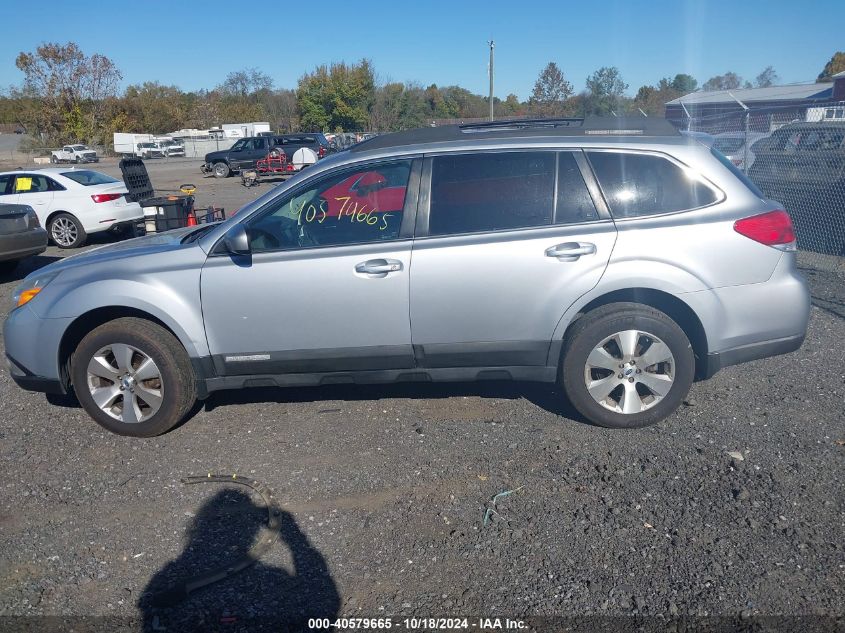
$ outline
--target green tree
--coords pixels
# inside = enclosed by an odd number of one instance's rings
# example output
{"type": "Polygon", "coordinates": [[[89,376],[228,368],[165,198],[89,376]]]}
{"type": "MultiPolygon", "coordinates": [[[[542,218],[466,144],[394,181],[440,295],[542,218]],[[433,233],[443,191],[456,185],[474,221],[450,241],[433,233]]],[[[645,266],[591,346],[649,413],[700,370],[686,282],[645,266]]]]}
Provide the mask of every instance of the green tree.
{"type": "Polygon", "coordinates": [[[22,87],[12,93],[27,108],[21,112],[21,117],[33,131],[43,132],[51,143],[59,144],[69,141],[87,140],[95,136],[103,121],[103,101],[116,93],[117,85],[122,77],[120,72],[111,60],[99,54],[86,56],[76,43],[70,42],[66,44],[50,43],[41,44],[34,52],[21,52],[16,59],[16,67],[25,74],[22,87]]]}
{"type": "Polygon", "coordinates": [[[675,75],[671,82],[672,89],[682,94],[687,94],[693,92],[697,89],[698,84],[697,80],[688,74],[679,73],[675,75]]]}
{"type": "Polygon", "coordinates": [[[624,91],[629,87],[623,80],[617,67],[602,67],[589,76],[586,81],[585,107],[586,113],[605,116],[613,113],[620,114],[625,110],[624,91]]]}
{"type": "Polygon", "coordinates": [[[723,75],[719,75],[712,77],[705,82],[702,87],[703,90],[707,91],[730,90],[740,88],[743,84],[743,79],[731,70],[723,75]]]}
{"type": "Polygon", "coordinates": [[[375,98],[375,79],[371,63],[365,59],[356,64],[336,63],[328,67],[324,65],[305,75],[299,81],[297,95],[302,127],[307,130],[338,131],[362,131],[368,123],[369,113],[375,98]]]}
{"type": "Polygon", "coordinates": [[[779,80],[779,76],[773,67],[770,65],[765,68],[755,79],[755,86],[759,88],[769,87],[776,84],[779,80]]]}
{"type": "Polygon", "coordinates": [[[834,53],[830,60],[825,65],[822,71],[818,76],[817,80],[818,82],[829,81],[832,76],[840,72],[845,71],[845,51],[839,51],[834,53]]]}
{"type": "Polygon", "coordinates": [[[555,62],[549,62],[541,72],[534,85],[529,102],[533,113],[543,116],[560,116],[564,106],[564,102],[574,94],[572,84],[566,80],[563,73],[555,62]]]}

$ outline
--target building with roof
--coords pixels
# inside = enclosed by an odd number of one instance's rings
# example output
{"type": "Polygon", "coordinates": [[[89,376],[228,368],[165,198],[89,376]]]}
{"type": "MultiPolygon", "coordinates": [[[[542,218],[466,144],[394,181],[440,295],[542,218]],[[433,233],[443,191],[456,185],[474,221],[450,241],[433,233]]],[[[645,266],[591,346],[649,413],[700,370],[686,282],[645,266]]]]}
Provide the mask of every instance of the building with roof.
{"type": "Polygon", "coordinates": [[[821,120],[840,117],[845,100],[845,70],[833,76],[830,81],[817,83],[712,91],[698,91],[667,102],[665,109],[665,117],[679,128],[694,127],[698,130],[724,130],[734,124],[744,121],[745,105],[749,110],[749,128],[758,131],[769,131],[792,121],[821,120]]]}

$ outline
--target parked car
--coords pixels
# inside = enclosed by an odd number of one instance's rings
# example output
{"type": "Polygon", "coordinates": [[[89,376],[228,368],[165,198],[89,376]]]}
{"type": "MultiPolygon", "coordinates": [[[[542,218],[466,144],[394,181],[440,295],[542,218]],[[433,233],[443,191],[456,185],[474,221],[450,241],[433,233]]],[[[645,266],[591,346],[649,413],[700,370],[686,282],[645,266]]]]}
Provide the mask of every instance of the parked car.
{"type": "Polygon", "coordinates": [[[0,204],[0,275],[11,273],[22,259],[45,252],[47,245],[47,233],[41,226],[34,210],[30,206],[19,204],[0,204]]]}
{"type": "Polygon", "coordinates": [[[165,152],[159,144],[155,142],[142,142],[137,144],[136,156],[146,159],[155,158],[161,158],[165,156],[165,152]]]}
{"type": "Polygon", "coordinates": [[[761,139],[752,145],[756,158],[748,173],[750,177],[768,197],[775,198],[782,202],[794,221],[799,244],[802,249],[828,254],[845,256],[845,122],[825,122],[789,124],[775,131],[767,138],[761,139]]]}
{"type": "Polygon", "coordinates": [[[99,162],[99,159],[95,151],[84,145],[68,145],[60,149],[51,152],[50,162],[56,164],[65,162],[84,163],[99,162]]]}
{"type": "Polygon", "coordinates": [[[174,140],[164,140],[157,143],[164,156],[169,157],[185,157],[185,147],[181,142],[174,140]]]}
{"type": "Polygon", "coordinates": [[[8,204],[24,204],[33,208],[41,225],[46,228],[50,238],[59,248],[76,248],[83,245],[90,234],[115,229],[130,228],[143,219],[143,211],[139,205],[126,199],[127,189],[124,183],[102,173],[86,169],[64,168],[51,168],[42,170],[0,172],[0,202],[8,204]]]}
{"type": "Polygon", "coordinates": [[[560,123],[521,121],[429,128],[379,136],[327,159],[278,186],[221,224],[188,228],[133,241],[131,250],[111,245],[49,265],[26,278],[15,293],[15,307],[5,321],[4,334],[13,379],[25,389],[75,393],[85,410],[103,427],[124,435],[153,436],[174,427],[198,399],[216,390],[253,386],[507,379],[559,382],[572,404],[588,420],[607,427],[640,427],[664,419],[680,405],[695,378],[707,378],[722,367],[796,350],[804,340],[810,309],[808,289],[796,266],[795,243],[789,216],[719,153],[683,138],[664,120],[587,119],[560,123]],[[616,128],[640,132],[630,136],[617,135],[616,128]]]}
{"type": "Polygon", "coordinates": [[[240,139],[229,149],[212,152],[206,155],[202,171],[219,178],[223,178],[246,169],[254,169],[257,161],[265,158],[273,148],[280,148],[286,155],[287,159],[297,171],[316,162],[331,152],[329,144],[321,132],[283,135],[259,136],[240,139]],[[300,158],[305,153],[307,158],[300,158]],[[298,150],[302,150],[297,156],[298,150]]]}
{"type": "Polygon", "coordinates": [[[741,170],[746,170],[752,166],[756,157],[752,147],[758,141],[769,136],[769,133],[753,132],[727,132],[716,135],[712,147],[723,154],[735,165],[741,170]]]}

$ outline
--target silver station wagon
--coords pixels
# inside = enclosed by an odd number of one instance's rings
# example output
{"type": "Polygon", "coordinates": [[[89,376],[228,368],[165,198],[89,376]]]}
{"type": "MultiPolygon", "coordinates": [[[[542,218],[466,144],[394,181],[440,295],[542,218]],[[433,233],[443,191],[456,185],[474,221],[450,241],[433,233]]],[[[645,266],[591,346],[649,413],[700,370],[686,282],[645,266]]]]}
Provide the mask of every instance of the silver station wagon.
{"type": "Polygon", "coordinates": [[[777,202],[769,200],[720,153],[681,135],[664,120],[565,119],[503,122],[422,129],[375,137],[327,158],[259,198],[226,222],[179,230],[91,250],[44,267],[22,281],[3,331],[13,379],[24,389],[75,394],[86,411],[101,425],[119,434],[153,437],[182,421],[196,400],[216,390],[258,386],[297,386],[408,381],[520,380],[559,383],[573,406],[589,421],[607,427],[640,427],[665,419],[679,406],[694,380],[707,378],[722,367],[797,350],[804,339],[810,309],[808,290],[796,270],[795,238],[790,218],[777,202]]]}

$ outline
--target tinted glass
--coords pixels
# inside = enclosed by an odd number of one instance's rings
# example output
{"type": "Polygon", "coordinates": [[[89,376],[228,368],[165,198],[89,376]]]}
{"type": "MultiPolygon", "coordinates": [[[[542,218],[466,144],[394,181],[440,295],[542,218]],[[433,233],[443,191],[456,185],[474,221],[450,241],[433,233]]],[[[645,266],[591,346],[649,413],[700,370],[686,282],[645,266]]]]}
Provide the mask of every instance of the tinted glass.
{"type": "Polygon", "coordinates": [[[86,186],[104,184],[119,182],[117,179],[99,172],[88,170],[76,170],[62,173],[61,175],[78,183],[86,186]]]}
{"type": "Polygon", "coordinates": [[[555,154],[551,152],[509,152],[435,157],[433,163],[429,227],[430,235],[441,235],[480,232],[549,225],[552,219],[555,172],[555,154]]]}
{"type": "Polygon", "coordinates": [[[283,196],[276,205],[248,225],[251,247],[254,252],[295,249],[309,247],[376,242],[398,239],[411,165],[410,160],[369,166],[353,171],[348,171],[322,179],[293,196],[283,196]]]}
{"type": "Polygon", "coordinates": [[[0,175],[0,195],[6,195],[12,193],[12,182],[14,179],[14,175],[10,174],[0,175]]]}
{"type": "Polygon", "coordinates": [[[740,170],[725,156],[715,148],[711,149],[711,153],[743,183],[752,193],[758,197],[763,198],[765,197],[761,190],[740,170]]]}
{"type": "Polygon", "coordinates": [[[718,199],[713,191],[679,166],[660,156],[619,152],[587,152],[588,156],[612,213],[617,218],[638,217],[697,208],[713,203],[718,199]]]}
{"type": "Polygon", "coordinates": [[[555,224],[567,224],[598,220],[598,215],[591,196],[573,154],[568,152],[559,154],[558,179],[558,191],[555,218],[555,224]]]}

